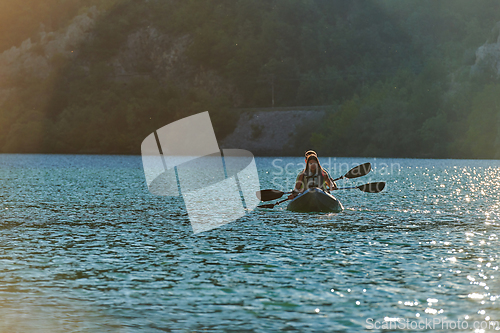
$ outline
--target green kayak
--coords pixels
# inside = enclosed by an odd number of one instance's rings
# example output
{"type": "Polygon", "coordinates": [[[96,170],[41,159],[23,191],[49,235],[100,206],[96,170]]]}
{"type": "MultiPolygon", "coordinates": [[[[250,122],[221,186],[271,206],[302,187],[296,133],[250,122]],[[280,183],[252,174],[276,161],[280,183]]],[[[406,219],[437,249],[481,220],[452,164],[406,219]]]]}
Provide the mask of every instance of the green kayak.
{"type": "Polygon", "coordinates": [[[292,200],[288,205],[287,210],[295,212],[341,212],[343,209],[343,207],[339,200],[330,194],[318,188],[312,188],[305,191],[292,200]]]}

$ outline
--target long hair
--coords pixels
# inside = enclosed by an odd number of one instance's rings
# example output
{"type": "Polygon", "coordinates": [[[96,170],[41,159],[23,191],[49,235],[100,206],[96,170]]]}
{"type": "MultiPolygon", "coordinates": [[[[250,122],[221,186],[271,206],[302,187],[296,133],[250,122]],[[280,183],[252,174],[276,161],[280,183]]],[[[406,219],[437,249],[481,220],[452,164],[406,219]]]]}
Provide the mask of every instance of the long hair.
{"type": "Polygon", "coordinates": [[[309,169],[309,163],[311,160],[316,161],[317,165],[316,173],[319,174],[321,173],[322,169],[322,168],[317,157],[315,155],[311,155],[307,157],[306,164],[304,171],[305,174],[310,174],[311,172],[309,169]]]}

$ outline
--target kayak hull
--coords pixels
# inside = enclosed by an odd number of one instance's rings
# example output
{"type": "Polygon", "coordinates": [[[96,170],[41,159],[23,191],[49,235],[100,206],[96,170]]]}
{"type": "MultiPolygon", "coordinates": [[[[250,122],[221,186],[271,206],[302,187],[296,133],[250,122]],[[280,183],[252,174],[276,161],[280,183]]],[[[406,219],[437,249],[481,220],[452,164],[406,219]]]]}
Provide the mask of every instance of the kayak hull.
{"type": "Polygon", "coordinates": [[[343,209],[343,207],[339,200],[330,194],[325,192],[318,188],[311,188],[302,193],[292,200],[288,205],[287,210],[295,212],[341,212],[343,209]]]}

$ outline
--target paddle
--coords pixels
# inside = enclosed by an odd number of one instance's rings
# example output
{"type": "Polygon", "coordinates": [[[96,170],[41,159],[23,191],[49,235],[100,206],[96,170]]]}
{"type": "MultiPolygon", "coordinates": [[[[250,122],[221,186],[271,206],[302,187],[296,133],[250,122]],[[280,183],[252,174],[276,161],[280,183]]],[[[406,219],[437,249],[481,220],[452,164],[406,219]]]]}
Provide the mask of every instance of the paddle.
{"type": "Polygon", "coordinates": [[[258,208],[269,208],[271,209],[283,202],[290,200],[290,199],[286,198],[288,199],[285,199],[276,203],[272,204],[267,204],[258,206],[258,208]]]}
{"type": "MultiPolygon", "coordinates": [[[[336,181],[344,178],[351,179],[363,176],[367,174],[371,171],[371,164],[368,162],[361,165],[356,166],[350,170],[343,176],[332,180],[332,181],[336,181]]],[[[262,201],[269,201],[277,199],[281,197],[285,194],[289,194],[292,192],[285,192],[277,190],[271,189],[263,190],[256,192],[257,197],[262,201]]]]}
{"type": "Polygon", "coordinates": [[[373,182],[375,183],[370,183],[353,187],[337,188],[337,190],[360,189],[358,190],[360,190],[364,192],[371,193],[378,193],[382,191],[385,187],[386,182],[373,182]]]}
{"type": "Polygon", "coordinates": [[[335,179],[331,179],[332,181],[336,181],[344,178],[351,179],[357,178],[363,176],[367,174],[371,171],[371,163],[368,162],[363,164],[355,167],[348,171],[345,175],[335,179]]]}
{"type": "Polygon", "coordinates": [[[277,190],[272,189],[268,189],[266,190],[258,191],[256,192],[257,198],[258,198],[262,201],[269,201],[277,199],[281,197],[285,194],[289,194],[292,192],[285,192],[277,190]]]}
{"type": "MultiPolygon", "coordinates": [[[[338,188],[335,190],[341,190],[358,189],[364,192],[371,193],[378,193],[382,191],[385,187],[386,182],[373,182],[375,183],[370,183],[353,187],[338,188]]],[[[267,208],[271,209],[283,202],[291,200],[287,198],[274,204],[267,204],[258,206],[258,208],[267,208]]],[[[276,191],[278,190],[274,190],[272,191],[276,191]]],[[[282,191],[277,191],[280,192],[282,191]]]]}

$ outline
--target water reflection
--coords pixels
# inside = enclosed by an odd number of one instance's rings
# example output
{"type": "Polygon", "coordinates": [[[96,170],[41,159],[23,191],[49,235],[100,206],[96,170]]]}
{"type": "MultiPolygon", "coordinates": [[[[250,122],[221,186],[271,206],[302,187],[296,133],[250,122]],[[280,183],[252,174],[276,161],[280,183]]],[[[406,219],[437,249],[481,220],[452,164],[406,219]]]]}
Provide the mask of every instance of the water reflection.
{"type": "MultiPolygon", "coordinates": [[[[193,237],[182,200],[167,200],[149,195],[145,186],[139,157],[42,156],[2,156],[0,172],[3,202],[0,206],[0,300],[3,332],[29,330],[33,327],[58,327],[67,331],[105,331],[226,330],[232,328],[262,332],[290,329],[305,331],[358,331],[367,327],[366,319],[383,320],[440,318],[444,320],[492,321],[500,319],[498,269],[498,198],[500,161],[467,161],[399,160],[400,172],[381,177],[377,174],[345,185],[381,180],[388,181],[387,191],[374,195],[352,190],[336,193],[347,210],[340,214],[298,214],[286,211],[286,204],[271,210],[256,210],[233,223],[193,237]]],[[[263,188],[272,188],[273,174],[272,158],[258,158],[257,163],[263,188]]],[[[345,163],[364,163],[367,159],[345,159],[345,163]]]]}

